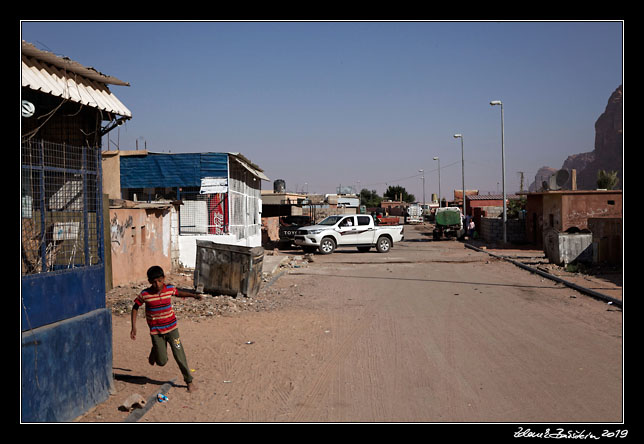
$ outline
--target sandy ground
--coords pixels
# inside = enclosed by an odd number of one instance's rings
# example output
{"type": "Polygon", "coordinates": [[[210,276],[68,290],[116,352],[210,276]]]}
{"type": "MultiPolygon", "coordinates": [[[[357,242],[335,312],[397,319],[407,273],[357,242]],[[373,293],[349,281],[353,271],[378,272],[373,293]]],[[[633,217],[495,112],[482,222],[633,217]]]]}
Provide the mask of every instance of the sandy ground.
{"type": "MultiPolygon", "coordinates": [[[[267,280],[257,297],[206,296],[200,301],[175,299],[180,332],[197,389],[189,394],[172,357],[164,368],[147,364],[150,342],[144,317],[139,316],[137,341],[129,339],[131,302],[146,282],[114,289],[106,296],[113,311],[113,353],[114,389],[111,397],[76,420],[80,422],[123,422],[131,413],[118,407],[134,393],[152,399],[165,383],[175,380],[164,403],[154,403],[138,422],[441,422],[445,421],[564,420],[620,421],[621,415],[621,311],[594,300],[484,254],[465,249],[459,242],[431,243],[423,235],[423,227],[405,230],[407,239],[387,255],[340,250],[329,256],[314,255],[309,263],[296,251],[278,253],[298,258],[274,280],[267,280]]],[[[621,287],[614,278],[567,275],[621,297],[621,287]]],[[[169,275],[167,280],[181,288],[192,288],[192,277],[188,272],[169,275]]],[[[539,252],[516,251],[519,256],[539,257],[539,252]]]]}

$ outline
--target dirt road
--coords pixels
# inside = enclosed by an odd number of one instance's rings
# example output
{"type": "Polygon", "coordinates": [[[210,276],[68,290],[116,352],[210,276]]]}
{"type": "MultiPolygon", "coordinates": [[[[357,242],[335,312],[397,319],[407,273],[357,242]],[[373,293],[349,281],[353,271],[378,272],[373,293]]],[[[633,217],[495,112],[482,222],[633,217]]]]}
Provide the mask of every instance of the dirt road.
{"type": "MultiPolygon", "coordinates": [[[[187,309],[179,312],[179,328],[198,390],[188,394],[174,360],[161,368],[147,364],[150,342],[143,334],[134,342],[129,337],[130,326],[128,313],[113,316],[115,394],[82,417],[79,421],[121,422],[129,415],[117,408],[132,392],[151,397],[168,381],[176,378],[176,385],[167,392],[168,402],[156,403],[138,422],[601,422],[622,421],[622,310],[489,256],[466,248],[458,241],[434,242],[420,230],[406,228],[406,239],[387,254],[360,253],[353,249],[339,250],[329,256],[315,255],[311,264],[291,269],[251,299],[229,302],[230,309],[209,316],[189,317],[187,309]]],[[[139,331],[145,331],[144,320],[139,319],[139,331]]],[[[200,304],[212,303],[207,296],[200,304]]]]}

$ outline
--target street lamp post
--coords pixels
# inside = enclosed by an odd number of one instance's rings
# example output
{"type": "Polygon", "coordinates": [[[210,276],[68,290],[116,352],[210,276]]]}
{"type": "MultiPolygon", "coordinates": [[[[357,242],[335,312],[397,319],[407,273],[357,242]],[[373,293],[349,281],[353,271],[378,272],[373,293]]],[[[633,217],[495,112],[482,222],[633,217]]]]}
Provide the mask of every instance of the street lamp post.
{"type": "Polygon", "coordinates": [[[439,205],[439,209],[441,206],[441,193],[440,174],[440,161],[439,157],[433,157],[433,160],[437,160],[438,162],[438,188],[439,192],[438,195],[439,205]]]}
{"type": "Polygon", "coordinates": [[[503,103],[499,100],[495,100],[490,102],[491,106],[499,105],[501,108],[501,128],[502,132],[501,136],[502,144],[502,182],[503,204],[503,242],[506,243],[507,241],[507,206],[506,199],[505,176],[505,160],[504,137],[504,122],[503,103]]]}
{"type": "Polygon", "coordinates": [[[466,205],[465,200],[465,196],[464,173],[464,153],[463,142],[463,138],[462,134],[456,134],[452,137],[456,138],[460,138],[461,140],[462,162],[462,185],[463,207],[463,217],[465,217],[466,205]]]}
{"type": "Polygon", "coordinates": [[[422,173],[423,189],[423,213],[425,209],[425,180],[424,169],[421,169],[418,171],[422,173]]]}

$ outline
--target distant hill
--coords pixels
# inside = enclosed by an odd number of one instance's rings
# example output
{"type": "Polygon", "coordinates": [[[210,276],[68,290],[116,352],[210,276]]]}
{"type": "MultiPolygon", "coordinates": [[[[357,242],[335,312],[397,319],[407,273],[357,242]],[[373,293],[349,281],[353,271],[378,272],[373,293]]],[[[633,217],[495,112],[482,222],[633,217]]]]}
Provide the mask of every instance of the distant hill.
{"type": "MultiPolygon", "coordinates": [[[[622,189],[623,135],[623,99],[622,84],[611,94],[604,112],[595,123],[595,146],[592,152],[573,154],[568,157],[560,169],[577,170],[577,189],[596,189],[597,174],[598,170],[618,171],[619,182],[615,188],[622,189]]],[[[554,168],[544,166],[538,170],[535,176],[535,180],[529,187],[529,191],[539,191],[544,180],[558,170],[554,168]]],[[[570,180],[565,188],[570,189],[570,180]]]]}

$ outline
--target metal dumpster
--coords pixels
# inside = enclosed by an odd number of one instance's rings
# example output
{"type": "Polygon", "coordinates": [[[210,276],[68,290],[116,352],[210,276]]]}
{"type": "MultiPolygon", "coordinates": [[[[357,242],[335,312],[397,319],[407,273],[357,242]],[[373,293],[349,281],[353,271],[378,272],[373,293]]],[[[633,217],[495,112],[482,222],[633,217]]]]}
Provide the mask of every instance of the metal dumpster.
{"type": "Polygon", "coordinates": [[[211,241],[197,240],[197,246],[194,276],[194,284],[196,288],[206,293],[217,294],[253,296],[257,294],[261,284],[264,253],[263,247],[249,247],[218,244],[211,241]]]}

